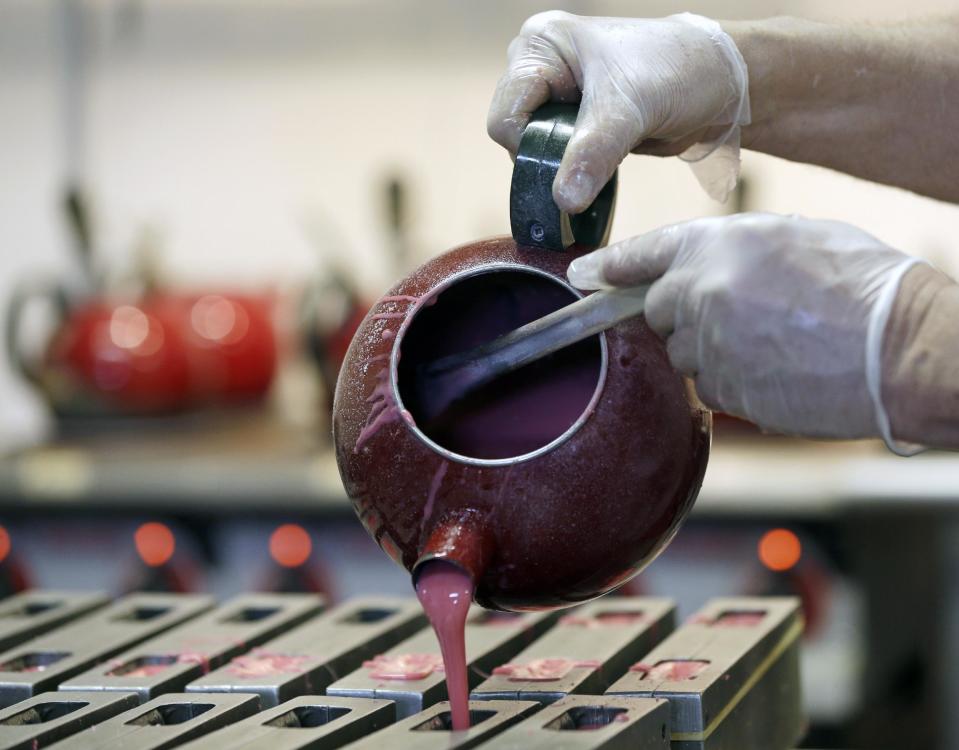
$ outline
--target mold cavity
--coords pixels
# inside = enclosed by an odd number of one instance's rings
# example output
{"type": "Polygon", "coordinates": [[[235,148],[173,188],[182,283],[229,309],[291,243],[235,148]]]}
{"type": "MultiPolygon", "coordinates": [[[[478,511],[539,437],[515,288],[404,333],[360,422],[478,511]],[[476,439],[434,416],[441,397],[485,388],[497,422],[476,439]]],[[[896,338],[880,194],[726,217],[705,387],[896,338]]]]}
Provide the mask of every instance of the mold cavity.
{"type": "Polygon", "coordinates": [[[658,662],[643,673],[642,680],[650,679],[668,681],[677,681],[694,680],[709,666],[710,662],[706,660],[666,660],[658,662]]]}
{"type": "Polygon", "coordinates": [[[31,652],[14,658],[0,665],[0,671],[11,672],[41,672],[57,662],[71,655],[70,652],[31,652]]]}
{"type": "Polygon", "coordinates": [[[119,615],[113,618],[116,621],[147,621],[166,614],[170,611],[170,607],[147,607],[136,607],[130,611],[119,615]]]}
{"type": "Polygon", "coordinates": [[[142,677],[157,674],[163,671],[170,665],[178,662],[178,655],[149,655],[130,660],[106,673],[108,676],[142,677]]]}
{"type": "Polygon", "coordinates": [[[441,447],[460,456],[483,460],[504,459],[526,455],[546,446],[565,434],[584,415],[601,381],[603,354],[598,334],[478,388],[441,410],[438,404],[449,401],[422,372],[422,367],[444,356],[467,351],[575,301],[578,297],[560,281],[534,272],[518,270],[494,270],[463,278],[441,292],[435,304],[419,308],[402,337],[398,372],[398,386],[401,402],[423,434],[441,447]]]}
{"type": "Polygon", "coordinates": [[[159,706],[127,722],[126,725],[147,726],[161,726],[182,724],[199,716],[214,708],[214,704],[192,703],[172,703],[159,706]]]}
{"type": "MultiPolygon", "coordinates": [[[[426,721],[413,727],[411,731],[452,731],[452,719],[450,711],[445,711],[435,715],[426,721]]],[[[496,711],[480,710],[471,710],[469,713],[469,727],[471,728],[480,723],[496,715],[496,711]]]]}
{"type": "Polygon", "coordinates": [[[88,706],[88,702],[70,701],[55,702],[51,701],[37,704],[4,719],[0,720],[0,725],[11,726],[19,726],[40,724],[49,722],[63,717],[88,706]]]}
{"type": "Polygon", "coordinates": [[[342,707],[319,705],[313,706],[300,706],[290,710],[264,723],[263,726],[278,728],[310,728],[322,726],[351,713],[351,709],[342,707]]]}
{"type": "Polygon", "coordinates": [[[632,611],[614,610],[596,613],[593,617],[594,620],[605,625],[627,625],[642,621],[646,619],[645,615],[642,611],[630,610],[632,611]]]}
{"type": "Polygon", "coordinates": [[[340,619],[339,622],[343,624],[368,623],[376,623],[395,615],[397,610],[384,608],[362,608],[340,619]]]}
{"type": "Polygon", "coordinates": [[[728,610],[723,612],[713,621],[712,626],[717,627],[749,627],[757,625],[765,618],[766,614],[765,610],[728,610]]]}
{"type": "Polygon", "coordinates": [[[275,614],[280,611],[278,607],[246,607],[231,615],[222,619],[221,622],[229,623],[242,622],[251,622],[263,620],[275,614]]]}
{"type": "Polygon", "coordinates": [[[57,601],[40,601],[36,602],[31,602],[27,603],[22,606],[0,613],[0,617],[31,617],[61,606],[63,602],[57,601]]]}
{"type": "Polygon", "coordinates": [[[578,706],[569,709],[561,715],[548,723],[543,728],[558,731],[588,731],[601,729],[615,722],[620,722],[628,720],[627,709],[601,706],[578,706]]]}

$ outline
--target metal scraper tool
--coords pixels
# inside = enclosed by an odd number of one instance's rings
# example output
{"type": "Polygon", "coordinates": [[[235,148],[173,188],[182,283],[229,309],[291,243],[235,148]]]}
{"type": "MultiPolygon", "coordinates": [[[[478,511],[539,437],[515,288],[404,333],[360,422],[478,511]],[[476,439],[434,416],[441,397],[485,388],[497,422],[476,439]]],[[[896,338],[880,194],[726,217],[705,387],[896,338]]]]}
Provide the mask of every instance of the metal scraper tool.
{"type": "Polygon", "coordinates": [[[497,378],[616,325],[643,312],[648,286],[598,291],[476,348],[444,357],[419,367],[417,388],[422,406],[421,416],[428,420],[435,418],[457,400],[497,378]]]}

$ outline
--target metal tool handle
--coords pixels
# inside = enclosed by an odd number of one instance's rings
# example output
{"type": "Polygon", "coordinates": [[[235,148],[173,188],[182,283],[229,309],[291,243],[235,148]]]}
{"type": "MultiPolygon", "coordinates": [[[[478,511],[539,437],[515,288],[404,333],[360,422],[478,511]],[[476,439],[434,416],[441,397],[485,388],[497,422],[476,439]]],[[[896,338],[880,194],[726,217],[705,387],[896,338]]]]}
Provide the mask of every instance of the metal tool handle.
{"type": "Polygon", "coordinates": [[[599,247],[607,243],[615,206],[617,175],[613,175],[590,207],[580,214],[570,215],[560,210],[552,198],[552,185],[569,141],[573,134],[578,110],[577,105],[547,104],[534,113],[520,141],[512,176],[510,200],[511,235],[518,244],[563,252],[574,244],[589,248],[599,247]]]}
{"type": "Polygon", "coordinates": [[[557,310],[474,349],[437,360],[426,367],[427,374],[432,377],[455,373],[460,391],[472,390],[496,378],[609,328],[626,319],[643,313],[648,285],[639,287],[602,290],[557,310]]]}

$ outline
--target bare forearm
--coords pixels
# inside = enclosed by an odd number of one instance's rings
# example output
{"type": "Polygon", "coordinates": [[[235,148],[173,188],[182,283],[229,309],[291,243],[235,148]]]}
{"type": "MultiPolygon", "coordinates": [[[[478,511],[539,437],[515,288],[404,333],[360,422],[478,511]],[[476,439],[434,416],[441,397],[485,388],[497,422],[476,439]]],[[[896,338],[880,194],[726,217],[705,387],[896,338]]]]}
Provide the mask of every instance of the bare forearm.
{"type": "Polygon", "coordinates": [[[959,449],[959,285],[943,274],[925,265],[915,266],[904,278],[884,335],[882,365],[882,395],[889,414],[893,436],[901,440],[940,448],[959,449]]]}
{"type": "Polygon", "coordinates": [[[959,203],[959,15],[950,17],[890,26],[840,26],[786,18],[763,21],[722,23],[741,51],[749,69],[752,124],[743,129],[743,146],[796,161],[821,165],[878,182],[899,186],[933,197],[959,203]]]}

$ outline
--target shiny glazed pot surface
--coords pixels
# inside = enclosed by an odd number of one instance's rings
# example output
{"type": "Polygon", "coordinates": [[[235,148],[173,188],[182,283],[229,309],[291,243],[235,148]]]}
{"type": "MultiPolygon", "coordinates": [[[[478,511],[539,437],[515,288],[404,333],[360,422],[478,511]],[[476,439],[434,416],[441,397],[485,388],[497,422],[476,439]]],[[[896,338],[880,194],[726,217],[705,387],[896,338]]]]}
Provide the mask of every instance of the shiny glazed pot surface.
{"type": "Polygon", "coordinates": [[[373,307],[356,334],[341,372],[333,411],[337,461],[348,494],[363,524],[385,552],[410,571],[427,558],[445,557],[467,569],[476,581],[476,601],[487,607],[518,610],[566,606],[599,596],[629,579],[663,550],[692,506],[704,475],[709,450],[710,418],[669,363],[664,346],[641,319],[630,320],[473,394],[435,420],[425,419],[431,391],[418,386],[418,366],[437,357],[470,348],[573,301],[578,295],[565,281],[566,267],[576,252],[558,253],[522,247],[505,237],[464,245],[432,260],[398,284],[373,307]]]}

